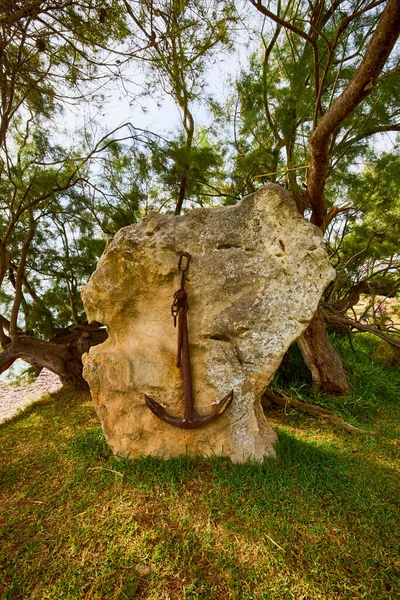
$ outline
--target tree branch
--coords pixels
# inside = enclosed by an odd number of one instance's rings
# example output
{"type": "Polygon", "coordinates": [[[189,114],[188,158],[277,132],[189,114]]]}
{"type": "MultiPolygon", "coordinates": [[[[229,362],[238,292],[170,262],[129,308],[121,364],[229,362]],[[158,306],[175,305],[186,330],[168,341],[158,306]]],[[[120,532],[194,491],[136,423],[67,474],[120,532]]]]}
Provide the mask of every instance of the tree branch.
{"type": "Polygon", "coordinates": [[[370,92],[371,87],[377,80],[398,38],[400,30],[400,0],[388,0],[361,63],[349,84],[319,121],[310,139],[311,161],[311,167],[308,173],[307,186],[308,198],[312,208],[312,222],[322,229],[326,210],[324,195],[325,182],[329,172],[329,154],[328,150],[330,138],[341,124],[370,92]]]}
{"type": "Polygon", "coordinates": [[[22,292],[22,288],[24,280],[24,274],[26,263],[27,255],[34,235],[36,226],[31,212],[30,217],[30,228],[23,245],[16,275],[14,300],[10,320],[10,333],[11,337],[17,334],[18,329],[17,324],[19,310],[23,296],[22,292]]]}
{"type": "MultiPolygon", "coordinates": [[[[324,311],[324,316],[328,323],[340,325],[344,327],[372,334],[382,339],[394,347],[400,348],[400,337],[398,340],[390,334],[379,329],[377,325],[363,324],[348,317],[329,312],[324,311]]],[[[399,331],[396,335],[400,335],[399,331]]]]}
{"type": "Polygon", "coordinates": [[[249,0],[252,5],[262,14],[268,17],[275,22],[285,28],[295,33],[304,39],[313,47],[314,45],[314,40],[306,33],[295,25],[284,19],[272,12],[264,6],[260,0],[249,0]]]}
{"type": "Polygon", "coordinates": [[[355,143],[361,140],[374,135],[378,134],[392,131],[396,132],[400,131],[400,123],[396,123],[392,124],[384,125],[372,127],[363,131],[349,140],[342,140],[338,145],[338,150],[344,141],[346,145],[346,151],[355,143]]]}

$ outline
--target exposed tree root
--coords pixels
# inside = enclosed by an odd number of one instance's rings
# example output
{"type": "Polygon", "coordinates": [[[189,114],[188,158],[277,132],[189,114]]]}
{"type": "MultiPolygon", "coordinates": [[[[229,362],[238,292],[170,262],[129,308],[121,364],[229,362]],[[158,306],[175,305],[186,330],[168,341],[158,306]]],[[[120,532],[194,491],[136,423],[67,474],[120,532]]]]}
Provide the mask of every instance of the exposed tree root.
{"type": "Polygon", "coordinates": [[[332,411],[321,407],[317,405],[308,404],[287,396],[281,392],[275,390],[267,389],[264,394],[261,400],[262,405],[266,407],[272,403],[284,408],[288,407],[293,408],[302,412],[314,415],[334,425],[341,427],[349,433],[375,435],[375,431],[369,431],[358,428],[344,421],[332,411]]]}

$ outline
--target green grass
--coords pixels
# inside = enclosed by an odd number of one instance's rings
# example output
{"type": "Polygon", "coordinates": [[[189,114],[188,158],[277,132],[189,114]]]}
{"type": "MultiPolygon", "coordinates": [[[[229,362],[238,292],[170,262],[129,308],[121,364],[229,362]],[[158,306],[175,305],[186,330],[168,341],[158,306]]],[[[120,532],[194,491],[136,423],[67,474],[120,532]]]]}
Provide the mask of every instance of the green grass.
{"type": "MultiPolygon", "coordinates": [[[[347,367],[359,385],[341,409],[338,402],[320,397],[326,404],[331,402],[357,423],[367,420],[377,432],[375,436],[352,436],[309,417],[272,411],[268,416],[278,433],[277,460],[267,460],[260,464],[233,465],[226,459],[182,458],[165,462],[151,457],[136,461],[117,461],[109,453],[87,394],[64,390],[39,403],[1,427],[1,532],[0,597],[8,600],[143,599],[205,599],[381,600],[400,598],[399,464],[400,446],[400,374],[368,360],[372,342],[359,340],[354,357],[341,338],[334,343],[343,346],[347,367]]],[[[299,389],[291,388],[315,401],[307,387],[299,389]]],[[[284,373],[276,377],[284,382],[284,373]]]]}
{"type": "Polygon", "coordinates": [[[337,398],[314,392],[311,386],[311,376],[304,362],[301,354],[296,344],[292,346],[286,356],[271,385],[305,402],[315,403],[335,411],[346,420],[356,425],[371,423],[384,406],[398,406],[400,398],[400,373],[386,364],[371,359],[376,349],[382,342],[374,336],[366,334],[359,335],[355,334],[353,338],[354,352],[350,347],[347,337],[342,335],[330,335],[331,341],[343,360],[347,372],[351,390],[347,397],[337,398]]]}

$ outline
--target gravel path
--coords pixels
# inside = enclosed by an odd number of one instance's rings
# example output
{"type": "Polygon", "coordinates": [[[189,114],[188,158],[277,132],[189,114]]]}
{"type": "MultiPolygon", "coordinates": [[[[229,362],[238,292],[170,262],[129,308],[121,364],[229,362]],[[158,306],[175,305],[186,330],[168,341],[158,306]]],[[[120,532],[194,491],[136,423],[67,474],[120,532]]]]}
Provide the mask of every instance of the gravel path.
{"type": "Polygon", "coordinates": [[[32,383],[22,383],[18,385],[12,385],[6,382],[0,381],[0,422],[4,421],[15,415],[19,410],[24,408],[33,402],[38,400],[47,393],[52,393],[58,391],[62,386],[60,379],[57,375],[45,369],[43,369],[38,378],[32,383]]]}

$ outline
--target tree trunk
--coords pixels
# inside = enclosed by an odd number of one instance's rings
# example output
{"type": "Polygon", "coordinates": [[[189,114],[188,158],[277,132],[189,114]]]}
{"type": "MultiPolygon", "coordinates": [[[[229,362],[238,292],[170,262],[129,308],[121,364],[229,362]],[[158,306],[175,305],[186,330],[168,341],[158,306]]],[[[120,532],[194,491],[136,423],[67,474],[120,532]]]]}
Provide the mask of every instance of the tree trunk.
{"type": "MultiPolygon", "coordinates": [[[[350,83],[344,90],[318,122],[310,139],[311,166],[308,171],[307,182],[307,194],[312,210],[311,221],[324,231],[328,221],[324,192],[329,170],[331,136],[335,134],[343,121],[352,113],[373,88],[398,38],[400,27],[400,0],[388,0],[362,60],[350,83]]],[[[311,370],[314,387],[328,393],[339,395],[345,394],[349,388],[341,359],[331,345],[328,339],[322,314],[319,310],[299,342],[299,345],[306,363],[311,370]]]]}
{"type": "Polygon", "coordinates": [[[175,216],[179,216],[181,212],[184,200],[187,187],[187,178],[186,174],[182,176],[180,183],[177,202],[175,208],[174,214],[175,216]]]}
{"type": "Polygon", "coordinates": [[[326,182],[329,173],[331,156],[330,151],[331,136],[335,134],[342,123],[370,93],[374,87],[398,39],[400,28],[400,0],[388,0],[383,10],[378,24],[371,38],[362,60],[355,72],[351,81],[318,122],[312,133],[310,140],[310,146],[311,162],[307,177],[307,194],[312,210],[311,221],[323,230],[326,226],[326,204],[324,195],[326,182]]]}
{"type": "Polygon", "coordinates": [[[34,366],[47,369],[57,374],[63,383],[71,383],[80,387],[88,387],[82,376],[82,354],[88,351],[91,346],[101,343],[108,337],[105,330],[98,327],[88,326],[81,326],[72,331],[67,330],[59,334],[49,341],[42,340],[22,333],[12,336],[10,341],[4,346],[3,351],[0,355],[0,373],[6,371],[18,358],[34,366]]]}
{"type": "Polygon", "coordinates": [[[397,369],[400,370],[400,347],[398,346],[393,346],[393,351],[392,366],[397,369]]]}
{"type": "Polygon", "coordinates": [[[298,343],[306,364],[311,371],[314,390],[321,391],[338,396],[344,395],[349,392],[349,387],[346,374],[340,357],[331,344],[327,334],[323,315],[321,309],[318,309],[304,334],[299,338],[298,343]]]}

